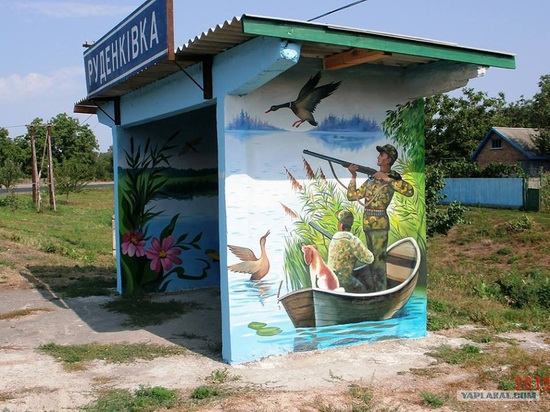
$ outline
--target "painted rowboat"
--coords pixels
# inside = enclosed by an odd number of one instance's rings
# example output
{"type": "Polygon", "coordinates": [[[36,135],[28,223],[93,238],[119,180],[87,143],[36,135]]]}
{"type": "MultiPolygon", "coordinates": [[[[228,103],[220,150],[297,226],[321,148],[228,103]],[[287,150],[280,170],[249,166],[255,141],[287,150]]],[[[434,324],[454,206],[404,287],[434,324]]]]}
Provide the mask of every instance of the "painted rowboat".
{"type": "Polygon", "coordinates": [[[419,248],[415,238],[408,237],[398,241],[388,247],[386,263],[387,263],[387,282],[388,286],[387,290],[370,293],[348,293],[341,291],[332,291],[316,288],[305,288],[291,292],[279,298],[293,324],[296,328],[305,327],[317,327],[389,319],[406,304],[416,287],[421,257],[419,248]]]}

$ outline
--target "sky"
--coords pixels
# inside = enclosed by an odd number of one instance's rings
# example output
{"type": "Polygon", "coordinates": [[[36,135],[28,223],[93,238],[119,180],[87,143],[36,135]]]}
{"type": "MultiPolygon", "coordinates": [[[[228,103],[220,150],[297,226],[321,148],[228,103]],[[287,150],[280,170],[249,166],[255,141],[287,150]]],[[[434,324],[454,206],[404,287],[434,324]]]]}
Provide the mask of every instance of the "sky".
{"type": "MultiPolygon", "coordinates": [[[[74,104],[86,97],[82,43],[98,40],[144,2],[140,0],[102,0],[88,1],[34,0],[0,0],[0,127],[7,128],[12,138],[26,133],[26,125],[37,117],[47,121],[60,113],[66,113],[89,125],[99,142],[100,151],[104,152],[112,145],[111,129],[99,123],[96,115],[73,114],[74,104]]],[[[550,14],[550,0],[368,0],[364,2],[322,18],[315,22],[451,42],[463,46],[516,54],[516,70],[492,68],[481,78],[471,80],[467,86],[493,97],[502,91],[509,103],[523,98],[529,99],[539,91],[538,85],[541,75],[550,74],[550,30],[547,25],[550,14]]],[[[181,46],[205,31],[236,16],[247,14],[299,20],[308,20],[356,1],[353,0],[311,0],[300,3],[293,0],[207,0],[201,1],[173,0],[175,47],[181,46]]],[[[460,90],[450,95],[461,96],[460,90]]]]}

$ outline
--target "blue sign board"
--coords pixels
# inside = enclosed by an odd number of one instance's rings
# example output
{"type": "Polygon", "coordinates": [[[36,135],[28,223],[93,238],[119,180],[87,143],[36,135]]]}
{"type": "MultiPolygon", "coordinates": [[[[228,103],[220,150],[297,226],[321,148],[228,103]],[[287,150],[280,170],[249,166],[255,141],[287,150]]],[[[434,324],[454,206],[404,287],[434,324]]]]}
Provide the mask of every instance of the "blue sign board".
{"type": "Polygon", "coordinates": [[[148,0],[114,28],[84,52],[84,60],[88,98],[93,97],[109,89],[148,67],[164,59],[173,58],[173,13],[172,0],[148,0]]]}

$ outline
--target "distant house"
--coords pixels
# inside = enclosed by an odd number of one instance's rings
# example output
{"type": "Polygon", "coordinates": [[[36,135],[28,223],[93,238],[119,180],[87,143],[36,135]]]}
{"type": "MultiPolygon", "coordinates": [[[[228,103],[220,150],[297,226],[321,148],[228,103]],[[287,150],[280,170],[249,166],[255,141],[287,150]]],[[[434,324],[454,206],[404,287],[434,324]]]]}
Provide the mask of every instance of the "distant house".
{"type": "Polygon", "coordinates": [[[472,155],[471,160],[476,162],[482,169],[492,163],[498,163],[510,165],[518,164],[531,176],[538,176],[541,167],[550,172],[550,157],[541,155],[537,151],[534,140],[538,135],[537,129],[529,128],[520,128],[492,127],[481,142],[472,155]]]}

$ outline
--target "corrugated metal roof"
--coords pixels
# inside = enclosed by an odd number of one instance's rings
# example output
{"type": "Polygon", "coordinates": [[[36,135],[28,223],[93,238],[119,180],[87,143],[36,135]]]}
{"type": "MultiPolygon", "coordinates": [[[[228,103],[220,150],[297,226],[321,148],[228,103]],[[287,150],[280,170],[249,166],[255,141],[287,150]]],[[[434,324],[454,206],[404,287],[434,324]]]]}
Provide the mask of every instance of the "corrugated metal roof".
{"type": "MultiPolygon", "coordinates": [[[[212,57],[259,36],[271,36],[301,43],[301,57],[324,58],[357,49],[384,52],[376,60],[368,63],[402,67],[424,64],[439,60],[458,61],[482,65],[514,68],[515,63],[513,55],[500,52],[462,47],[454,43],[443,42],[434,40],[318,23],[250,15],[243,15],[221,23],[197,36],[178,48],[175,53],[175,62],[167,60],[146,69],[122,83],[107,90],[92,100],[97,101],[108,100],[128,93],[153,82],[169,76],[206,58],[212,57]]],[[[94,102],[85,99],[75,105],[75,110],[93,110],[94,102]]]]}

